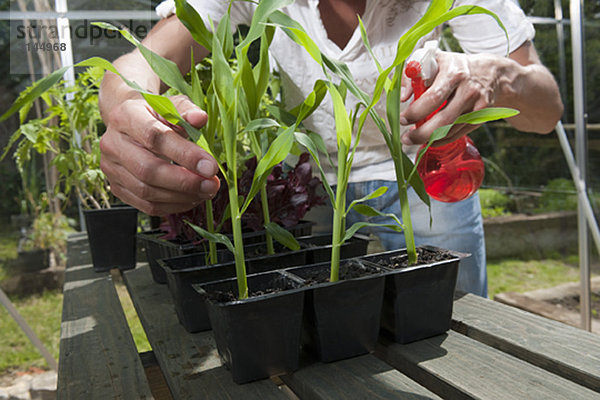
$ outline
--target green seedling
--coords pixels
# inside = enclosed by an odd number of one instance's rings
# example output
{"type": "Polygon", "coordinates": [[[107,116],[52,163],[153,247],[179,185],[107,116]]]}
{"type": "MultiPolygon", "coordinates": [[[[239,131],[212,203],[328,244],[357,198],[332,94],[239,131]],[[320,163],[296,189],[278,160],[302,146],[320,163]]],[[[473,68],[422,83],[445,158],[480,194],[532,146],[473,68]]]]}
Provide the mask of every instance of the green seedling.
{"type": "MultiPolygon", "coordinates": [[[[283,28],[290,38],[305,49],[322,68],[327,76],[333,74],[340,78],[347,90],[356,97],[365,110],[359,114],[356,146],[367,115],[372,118],[385,140],[394,162],[402,214],[402,223],[394,216],[384,215],[380,211],[360,203],[363,199],[352,205],[355,210],[367,216],[383,215],[390,217],[397,225],[394,229],[403,231],[406,240],[409,265],[418,262],[408,201],[408,189],[410,185],[422,200],[430,207],[430,200],[425,190],[422,180],[416,172],[416,166],[403,151],[400,136],[400,125],[399,121],[401,80],[405,60],[410,55],[421,38],[446,21],[461,15],[484,14],[491,16],[506,34],[506,30],[497,16],[488,10],[478,6],[462,6],[450,9],[453,2],[448,0],[433,0],[422,18],[400,38],[394,62],[384,70],[373,56],[379,71],[379,75],[372,96],[359,88],[346,65],[323,54],[318,47],[300,25],[281,12],[274,13],[271,18],[274,23],[283,28]],[[387,122],[377,114],[374,107],[380,100],[385,91],[387,122]]],[[[462,115],[451,124],[438,128],[430,137],[427,148],[436,140],[444,138],[454,124],[479,124],[516,115],[519,111],[503,108],[490,108],[462,115]]],[[[338,196],[335,200],[334,210],[334,231],[344,231],[343,218],[335,214],[343,202],[338,196]]],[[[340,180],[340,164],[338,160],[338,180],[337,195],[345,195],[347,180],[340,180]]],[[[346,124],[337,125],[339,112],[336,112],[336,127],[338,138],[338,152],[340,149],[340,135],[345,136],[346,124]]],[[[369,224],[365,222],[354,225],[339,237],[346,238],[358,229],[369,224]]],[[[335,270],[339,269],[339,259],[332,257],[331,280],[336,278],[335,270]]],[[[370,49],[365,29],[361,21],[361,31],[366,47],[370,49]]],[[[384,193],[381,189],[366,197],[373,198],[384,193]]],[[[351,155],[345,165],[351,167],[351,155]]],[[[329,195],[333,199],[333,194],[330,190],[329,195]]],[[[313,156],[317,151],[310,151],[313,156]]]]}

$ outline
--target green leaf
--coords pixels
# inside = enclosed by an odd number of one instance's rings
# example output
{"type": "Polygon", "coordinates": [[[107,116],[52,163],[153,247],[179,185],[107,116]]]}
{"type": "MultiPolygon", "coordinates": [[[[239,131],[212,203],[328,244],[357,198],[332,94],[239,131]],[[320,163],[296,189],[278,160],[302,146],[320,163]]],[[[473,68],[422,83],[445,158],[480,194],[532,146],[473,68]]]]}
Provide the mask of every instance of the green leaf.
{"type": "Polygon", "coordinates": [[[291,232],[285,229],[276,223],[272,222],[271,223],[264,225],[265,229],[273,238],[286,247],[291,250],[296,251],[300,249],[300,245],[296,239],[291,232]]]}
{"type": "MultiPolygon", "coordinates": [[[[216,35],[221,45],[221,49],[226,58],[232,55],[234,47],[234,42],[233,33],[231,29],[230,14],[228,11],[221,19],[218,24],[216,35]]],[[[213,52],[216,50],[213,44],[213,52]]],[[[231,2],[228,7],[231,8],[231,2]]]]}
{"type": "Polygon", "coordinates": [[[281,132],[271,144],[266,153],[259,161],[255,170],[250,190],[244,204],[241,209],[241,214],[245,211],[262,186],[264,185],[273,167],[285,159],[290,152],[293,144],[295,126],[286,128],[282,133],[281,132]]]}
{"type": "Polygon", "coordinates": [[[242,54],[237,57],[239,72],[239,78],[241,78],[241,85],[244,91],[248,108],[250,118],[255,118],[258,112],[262,94],[259,94],[254,77],[254,75],[250,61],[247,56],[247,51],[243,51],[242,54]]]}
{"type": "Polygon", "coordinates": [[[504,119],[512,117],[519,114],[519,111],[514,109],[508,108],[494,107],[487,108],[461,115],[455,120],[454,124],[459,124],[463,123],[472,124],[480,124],[491,121],[500,119],[504,119]]]}
{"type": "Polygon", "coordinates": [[[277,10],[271,14],[270,19],[275,25],[280,26],[289,37],[304,48],[308,53],[319,65],[323,65],[323,59],[319,48],[316,44],[304,30],[302,26],[281,11],[277,10]]]}
{"type": "Polygon", "coordinates": [[[63,67],[53,72],[47,76],[35,82],[29,91],[23,92],[25,95],[20,95],[9,109],[0,116],[0,121],[4,121],[10,116],[21,109],[21,108],[30,104],[38,98],[42,94],[48,90],[58,82],[60,81],[64,74],[70,67],[63,67]]]}
{"type": "Polygon", "coordinates": [[[363,215],[369,217],[377,217],[377,216],[390,218],[399,226],[403,226],[402,222],[398,218],[395,214],[391,213],[384,213],[372,207],[365,204],[354,204],[354,210],[363,215]]]}
{"type": "Polygon", "coordinates": [[[230,251],[234,254],[236,254],[234,245],[229,238],[225,235],[218,233],[211,233],[200,227],[186,220],[185,222],[196,232],[203,237],[213,242],[225,245],[229,251],[230,251]]]}
{"type": "Polygon", "coordinates": [[[202,88],[201,81],[199,77],[198,72],[195,66],[193,47],[191,50],[191,63],[192,67],[190,72],[191,78],[191,93],[190,98],[193,103],[201,107],[204,103],[205,95],[202,88]]]}
{"type": "Polygon", "coordinates": [[[239,45],[238,47],[243,48],[249,46],[252,42],[260,37],[264,30],[264,25],[273,13],[278,10],[293,3],[293,0],[261,0],[255,10],[252,19],[248,33],[243,41],[239,45]]]}
{"type": "Polygon", "coordinates": [[[401,80],[402,70],[399,66],[393,75],[389,89],[386,95],[386,114],[391,131],[392,143],[395,144],[394,148],[389,150],[393,153],[397,153],[402,151],[400,139],[400,116],[401,80]]]}
{"type": "Polygon", "coordinates": [[[388,188],[389,187],[383,186],[381,186],[371,193],[359,199],[354,200],[350,205],[349,204],[348,210],[352,209],[355,205],[381,196],[387,192],[388,188]]]}
{"type": "Polygon", "coordinates": [[[254,70],[254,78],[256,83],[257,93],[262,97],[266,93],[271,77],[271,69],[269,59],[269,54],[268,50],[274,36],[275,28],[271,26],[265,26],[265,31],[261,36],[259,61],[254,70]]]}
{"type": "Polygon", "coordinates": [[[371,57],[375,63],[380,74],[383,70],[378,60],[373,52],[368,39],[367,33],[362,20],[359,15],[358,20],[359,18],[359,23],[361,36],[363,43],[365,46],[371,57]]]}
{"type": "Polygon", "coordinates": [[[273,105],[267,105],[266,108],[267,110],[273,117],[282,122],[287,126],[291,126],[295,124],[297,119],[295,115],[288,111],[280,107],[273,105]]]}
{"type": "Polygon", "coordinates": [[[175,0],[176,10],[176,14],[178,18],[188,30],[196,42],[197,42],[210,52],[212,52],[212,47],[213,43],[212,39],[213,35],[207,28],[203,20],[194,8],[185,0],[175,0]]]}
{"type": "Polygon", "coordinates": [[[326,83],[322,80],[317,80],[313,86],[313,90],[309,94],[305,100],[298,106],[291,110],[291,113],[297,116],[296,119],[296,123],[298,124],[312,114],[320,105],[324,97],[327,92],[327,87],[326,83]]]}
{"type": "Polygon", "coordinates": [[[250,121],[246,126],[244,130],[246,132],[263,130],[276,127],[280,127],[280,124],[276,120],[269,118],[261,118],[250,121]]]}
{"type": "Polygon", "coordinates": [[[124,38],[137,47],[142,55],[156,74],[166,85],[175,89],[186,96],[191,97],[191,87],[184,79],[176,63],[157,54],[146,47],[126,29],[120,29],[108,23],[99,22],[95,22],[91,24],[109,30],[118,31],[124,38]]]}
{"type": "Polygon", "coordinates": [[[227,58],[224,53],[218,36],[216,34],[213,38],[213,48],[212,59],[213,63],[212,72],[212,82],[215,93],[222,104],[228,106],[233,101],[233,97],[237,95],[233,89],[234,87],[234,79],[232,70],[227,58]]]}
{"type": "Polygon", "coordinates": [[[141,94],[153,109],[155,111],[169,122],[173,124],[177,124],[181,120],[183,119],[172,102],[169,98],[163,96],[145,92],[141,94]]]}
{"type": "Polygon", "coordinates": [[[314,139],[320,139],[322,142],[322,138],[318,135],[310,136],[302,132],[295,132],[295,138],[298,143],[307,149],[310,154],[318,168],[320,173],[322,183],[333,205],[335,200],[335,196],[332,188],[327,181],[326,176],[320,161],[319,154],[319,147],[314,139]]]}
{"type": "Polygon", "coordinates": [[[351,138],[352,130],[347,111],[343,99],[335,86],[329,83],[329,91],[333,101],[335,122],[336,136],[337,134],[338,152],[346,153],[347,155],[351,145],[351,138]]]}
{"type": "Polygon", "coordinates": [[[371,226],[378,227],[384,227],[388,228],[397,232],[402,232],[403,230],[401,226],[390,224],[384,224],[364,222],[358,222],[353,224],[350,228],[346,230],[345,234],[342,240],[342,244],[353,237],[360,229],[371,226]]]}

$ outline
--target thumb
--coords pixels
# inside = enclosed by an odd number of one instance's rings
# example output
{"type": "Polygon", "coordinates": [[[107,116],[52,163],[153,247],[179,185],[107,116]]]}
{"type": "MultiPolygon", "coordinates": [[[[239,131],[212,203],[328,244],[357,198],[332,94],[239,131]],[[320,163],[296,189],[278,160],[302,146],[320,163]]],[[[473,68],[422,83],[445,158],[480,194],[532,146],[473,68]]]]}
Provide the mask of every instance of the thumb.
{"type": "Polygon", "coordinates": [[[206,123],[208,118],[206,112],[192,102],[187,96],[181,95],[171,97],[171,100],[183,118],[189,123],[196,128],[202,128],[206,123]]]}

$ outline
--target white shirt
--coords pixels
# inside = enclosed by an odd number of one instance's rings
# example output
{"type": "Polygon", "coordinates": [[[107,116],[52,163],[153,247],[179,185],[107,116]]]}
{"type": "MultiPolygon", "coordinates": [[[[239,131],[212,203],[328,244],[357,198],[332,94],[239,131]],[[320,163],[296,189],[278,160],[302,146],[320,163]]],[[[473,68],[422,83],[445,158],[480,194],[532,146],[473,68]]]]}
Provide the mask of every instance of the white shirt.
{"type": "MultiPolygon", "coordinates": [[[[318,7],[319,0],[298,0],[282,10],[301,24],[324,54],[347,64],[357,84],[366,92],[372,94],[377,77],[377,69],[363,44],[358,26],[344,49],[340,48],[328,38],[318,7]]],[[[384,68],[390,65],[394,58],[398,39],[423,15],[430,1],[416,0],[367,0],[362,19],[375,55],[384,68]]],[[[291,41],[283,31],[277,30],[270,48],[270,53],[276,69],[280,72],[284,106],[291,108],[302,102],[310,92],[315,80],[324,78],[322,69],[301,47],[291,41]]],[[[382,135],[369,118],[363,130],[360,143],[354,158],[350,182],[358,182],[372,180],[396,180],[394,166],[382,135]]],[[[489,53],[501,56],[506,55],[507,45],[505,35],[492,17],[485,15],[460,16],[448,22],[465,53],[489,53]]],[[[484,7],[497,14],[508,31],[510,52],[534,37],[534,28],[517,4],[510,0],[457,0],[454,5],[473,4],[484,7]]],[[[326,97],[320,107],[305,123],[308,128],[320,134],[332,155],[337,152],[333,109],[330,99],[326,97]]],[[[187,0],[203,18],[208,17],[217,22],[226,12],[229,0],[187,0]]],[[[231,19],[233,25],[249,24],[256,5],[245,1],[234,1],[232,8],[231,19]]],[[[174,0],[166,0],[157,7],[157,13],[163,18],[175,12],[174,0]]],[[[323,162],[328,182],[335,183],[335,170],[327,167],[328,162],[323,162]]],[[[422,39],[417,49],[426,41],[439,36],[439,29],[422,39]]],[[[385,117],[385,101],[380,101],[376,108],[380,116],[385,117]]],[[[354,109],[356,101],[349,93],[347,100],[348,109],[354,109]]],[[[404,150],[410,155],[414,155],[418,146],[411,146],[404,150]]]]}

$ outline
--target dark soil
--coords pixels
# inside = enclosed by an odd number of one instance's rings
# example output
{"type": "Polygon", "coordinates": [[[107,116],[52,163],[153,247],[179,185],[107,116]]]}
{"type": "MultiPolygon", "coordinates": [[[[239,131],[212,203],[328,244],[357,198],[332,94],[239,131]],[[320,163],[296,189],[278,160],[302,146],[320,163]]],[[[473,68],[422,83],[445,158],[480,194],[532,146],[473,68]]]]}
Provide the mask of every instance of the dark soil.
{"type": "MultiPolygon", "coordinates": [[[[455,258],[455,256],[448,252],[443,250],[433,250],[425,248],[417,248],[417,261],[415,265],[424,265],[455,258]]],[[[377,264],[388,268],[397,269],[408,267],[408,257],[406,253],[386,259],[384,260],[380,260],[377,264]]]]}
{"type": "MultiPolygon", "coordinates": [[[[278,293],[283,291],[292,289],[297,287],[300,283],[286,279],[284,279],[280,276],[276,278],[263,281],[253,287],[250,281],[249,283],[248,292],[248,298],[256,297],[268,294],[278,293]]],[[[224,303],[234,301],[239,299],[236,283],[233,285],[228,287],[224,287],[220,290],[216,288],[208,291],[207,295],[210,300],[217,303],[224,303]]]]}
{"type": "MultiPolygon", "coordinates": [[[[237,292],[229,291],[214,291],[207,296],[214,302],[221,303],[225,303],[233,301],[238,300],[237,292]]],[[[249,291],[249,298],[253,297],[257,297],[262,295],[281,292],[286,289],[280,288],[273,288],[269,289],[252,291],[249,291]]]]}
{"type": "MultiPolygon", "coordinates": [[[[339,276],[340,281],[358,278],[380,272],[377,270],[371,269],[356,261],[350,260],[342,260],[340,265],[339,276]]],[[[305,282],[307,286],[313,285],[315,284],[328,282],[330,277],[330,271],[329,264],[325,265],[327,266],[307,269],[297,273],[305,282]]],[[[296,273],[294,270],[292,273],[296,273]]]]}
{"type": "MultiPolygon", "coordinates": [[[[574,295],[567,297],[549,300],[547,301],[550,303],[564,308],[570,311],[580,312],[580,295],[574,295]]],[[[591,293],[591,308],[592,318],[600,319],[600,292],[591,293]]]]}

